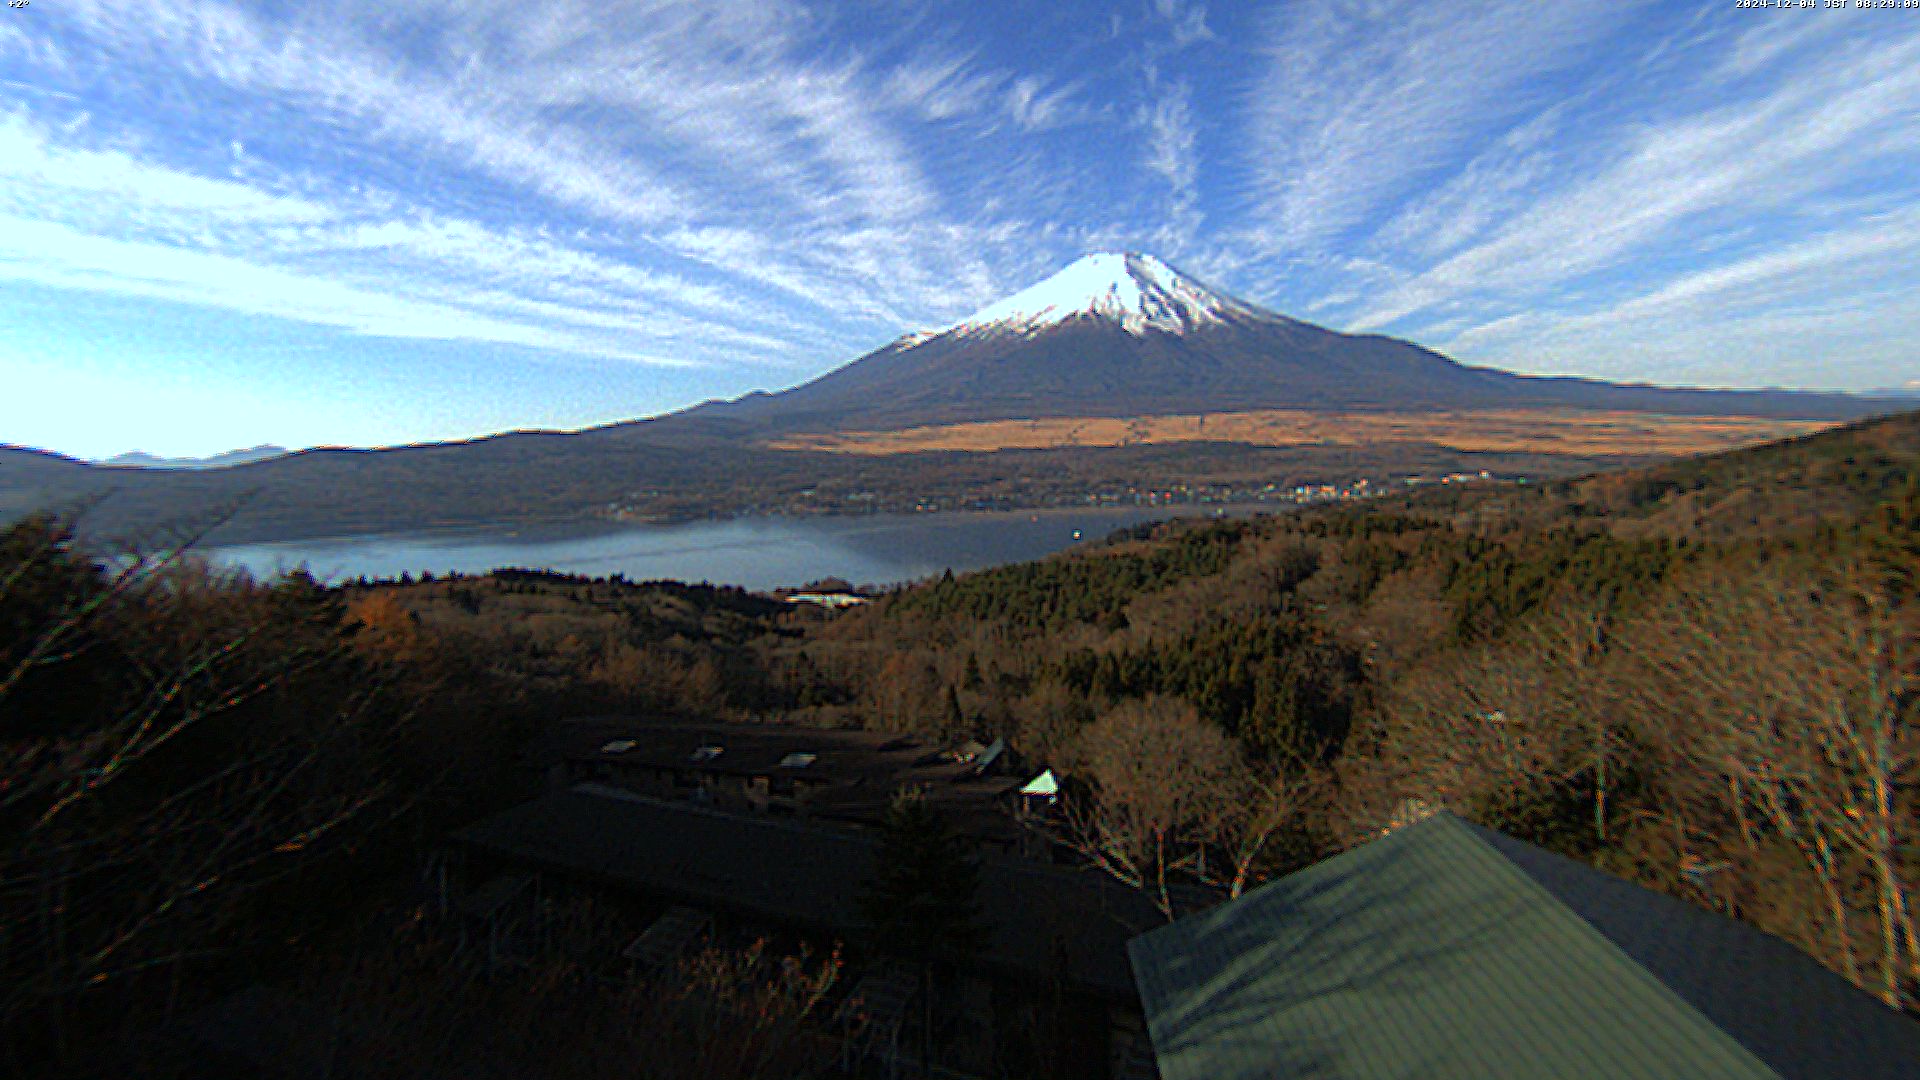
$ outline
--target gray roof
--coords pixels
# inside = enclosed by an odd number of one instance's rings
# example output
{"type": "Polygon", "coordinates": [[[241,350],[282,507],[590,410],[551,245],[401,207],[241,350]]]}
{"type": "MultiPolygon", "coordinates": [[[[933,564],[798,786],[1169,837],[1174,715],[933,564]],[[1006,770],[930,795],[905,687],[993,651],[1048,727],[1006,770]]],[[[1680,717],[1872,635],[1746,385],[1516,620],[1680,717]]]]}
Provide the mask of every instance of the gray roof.
{"type": "MultiPolygon", "coordinates": [[[[864,926],[858,903],[871,877],[876,840],[872,835],[759,816],[732,815],[678,803],[576,790],[546,796],[459,830],[454,840],[514,860],[783,925],[845,936],[857,935],[864,926]]],[[[1028,978],[1045,979],[1063,968],[1067,981],[1106,997],[1131,1000],[1135,991],[1127,957],[1127,939],[1163,921],[1144,895],[1097,874],[988,855],[981,858],[980,895],[990,942],[983,959],[988,966],[1028,978]]]]}
{"type": "Polygon", "coordinates": [[[694,723],[623,717],[599,717],[568,722],[559,736],[548,736],[544,755],[614,767],[664,770],[686,776],[750,778],[760,776],[802,780],[814,786],[807,800],[813,816],[874,824],[882,819],[897,789],[914,786],[951,816],[962,832],[1007,844],[1018,838],[1019,830],[995,802],[1019,786],[1011,779],[978,775],[1008,750],[1004,740],[995,740],[974,762],[955,762],[936,745],[908,735],[858,730],[819,729],[799,725],[694,723]],[[782,764],[800,753],[815,755],[803,768],[782,764]],[[695,758],[701,747],[720,747],[719,755],[695,758]],[[616,741],[632,744],[622,751],[608,752],[602,748],[616,741]]]}
{"type": "Polygon", "coordinates": [[[1778,939],[1443,813],[1253,891],[1237,901],[1145,934],[1129,945],[1161,1072],[1167,1080],[1284,1076],[1377,1078],[1396,1077],[1920,1077],[1920,1026],[1849,985],[1778,939]]]}

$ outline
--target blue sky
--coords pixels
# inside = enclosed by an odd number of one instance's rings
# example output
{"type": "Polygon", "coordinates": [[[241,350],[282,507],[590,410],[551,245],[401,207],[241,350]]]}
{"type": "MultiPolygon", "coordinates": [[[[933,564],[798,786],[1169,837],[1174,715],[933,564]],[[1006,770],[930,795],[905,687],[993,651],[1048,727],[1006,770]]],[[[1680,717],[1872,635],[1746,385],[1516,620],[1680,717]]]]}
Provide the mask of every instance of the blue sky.
{"type": "Polygon", "coordinates": [[[1688,384],[1869,388],[1920,378],[1920,11],[1736,10],[1733,3],[1189,3],[716,2],[36,0],[0,18],[0,439],[78,454],[204,454],[257,443],[366,445],[604,422],[803,381],[908,331],[948,323],[1092,250],[1143,249],[1224,290],[1312,322],[1407,337],[1474,364],[1688,384]]]}

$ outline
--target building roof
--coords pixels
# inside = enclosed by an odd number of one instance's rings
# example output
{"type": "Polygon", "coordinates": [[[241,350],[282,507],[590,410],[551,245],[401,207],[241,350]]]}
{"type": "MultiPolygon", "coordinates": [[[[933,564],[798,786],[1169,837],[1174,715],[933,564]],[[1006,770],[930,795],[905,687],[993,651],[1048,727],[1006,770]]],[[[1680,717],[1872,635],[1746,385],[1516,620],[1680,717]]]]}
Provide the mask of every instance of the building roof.
{"type": "Polygon", "coordinates": [[[1020,794],[1025,795],[1054,797],[1058,795],[1059,789],[1058,781],[1051,769],[1046,769],[1020,789],[1020,794]]]}
{"type": "Polygon", "coordinates": [[[1129,946],[1161,1074],[1168,1080],[1285,1076],[1370,1078],[1523,1076],[1561,1078],[1768,1077],[1911,1077],[1920,1073],[1920,1025],[1882,1005],[1777,938],[1443,813],[1258,889],[1229,904],[1144,934],[1129,946]]]}
{"type": "Polygon", "coordinates": [[[782,761],[796,754],[813,754],[816,759],[810,771],[827,778],[848,781],[885,780],[914,770],[916,761],[927,760],[930,775],[957,775],[960,770],[950,765],[941,771],[931,768],[938,748],[908,736],[870,731],[824,729],[785,724],[736,724],[669,721],[631,717],[597,717],[568,722],[561,756],[577,760],[590,759],[688,769],[719,775],[751,776],[780,774],[782,761]]]}
{"type": "MultiPolygon", "coordinates": [[[[805,780],[812,788],[807,801],[811,816],[873,826],[883,819],[895,793],[903,787],[918,788],[928,800],[948,814],[956,828],[972,836],[1004,844],[1018,840],[1019,828],[1001,801],[1019,786],[1014,778],[981,775],[981,762],[956,762],[937,745],[910,735],[859,730],[823,729],[787,724],[733,724],[677,722],[625,717],[598,717],[570,722],[556,756],[576,762],[667,771],[688,775],[746,778],[764,776],[805,780]]],[[[995,740],[996,758],[1006,751],[1004,740],[995,740]]]]}
{"type": "MultiPolygon", "coordinates": [[[[583,785],[508,810],[456,832],[455,841],[510,859],[780,925],[854,938],[864,927],[858,904],[873,873],[874,835],[805,825],[791,820],[728,814],[680,803],[668,803],[593,785],[583,785]]],[[[1110,998],[1132,1000],[1135,991],[1127,957],[1127,940],[1162,920],[1146,896],[1097,874],[983,854],[979,898],[990,940],[982,960],[990,967],[1033,980],[1063,975],[1067,982],[1110,998]]]]}

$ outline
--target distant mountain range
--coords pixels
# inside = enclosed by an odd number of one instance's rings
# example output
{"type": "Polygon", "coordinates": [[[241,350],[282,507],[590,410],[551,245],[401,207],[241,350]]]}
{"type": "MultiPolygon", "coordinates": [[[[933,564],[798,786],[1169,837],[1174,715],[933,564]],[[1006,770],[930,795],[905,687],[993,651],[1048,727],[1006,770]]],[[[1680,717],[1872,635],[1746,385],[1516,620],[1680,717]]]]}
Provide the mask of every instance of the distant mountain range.
{"type": "Polygon", "coordinates": [[[1574,408],[1675,414],[1832,419],[1886,411],[1886,405],[1840,394],[1682,389],[1616,384],[1581,378],[1527,376],[1463,365],[1418,345],[1379,335],[1348,335],[1289,318],[1215,291],[1147,254],[1106,253],[1084,257],[1048,279],[942,330],[911,334],[800,387],[697,407],[681,416],[700,421],[740,421],[758,434],[893,429],[933,424],[1050,417],[1121,417],[1285,409],[1325,412],[1574,408]]]}
{"type": "Polygon", "coordinates": [[[1905,383],[1895,386],[1876,389],[1865,392],[1862,396],[1877,398],[1909,400],[1920,399],[1920,380],[1910,380],[1905,383]]]}
{"type": "Polygon", "coordinates": [[[1838,422],[1912,407],[1910,401],[1821,393],[1679,389],[1516,374],[1461,365],[1429,349],[1384,336],[1344,334],[1285,317],[1211,289],[1147,254],[1096,254],[951,326],[909,335],[797,388],[576,432],[519,432],[462,442],[367,450],[284,451],[265,446],[192,463],[126,456],[96,466],[25,448],[0,448],[0,516],[87,504],[92,528],[131,533],[223,516],[216,539],[277,539],[461,525],[902,509],[1089,504],[1172,484],[1232,491],[1398,473],[1466,470],[1559,475],[1789,436],[1838,422]]]}
{"type": "Polygon", "coordinates": [[[284,447],[268,444],[234,450],[202,458],[182,457],[160,457],[140,451],[132,451],[120,454],[96,463],[103,466],[160,469],[191,469],[218,468],[267,460],[285,455],[290,452],[284,447]]]}

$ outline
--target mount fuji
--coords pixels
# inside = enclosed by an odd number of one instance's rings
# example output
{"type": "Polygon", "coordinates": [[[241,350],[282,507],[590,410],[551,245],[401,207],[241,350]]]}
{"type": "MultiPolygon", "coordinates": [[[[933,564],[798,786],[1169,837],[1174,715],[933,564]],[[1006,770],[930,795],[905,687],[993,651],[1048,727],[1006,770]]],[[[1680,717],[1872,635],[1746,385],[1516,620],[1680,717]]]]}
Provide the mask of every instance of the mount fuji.
{"type": "Polygon", "coordinates": [[[1342,413],[1551,408],[1760,417],[1835,418],[1885,410],[1856,398],[1831,394],[1673,389],[1562,377],[1534,377],[1463,365],[1424,347],[1380,335],[1342,333],[1286,317],[1210,287],[1149,254],[1099,253],[1082,257],[1050,277],[945,327],[910,334],[817,379],[791,389],[703,405],[673,417],[701,425],[734,422],[761,435],[900,428],[988,421],[1073,417],[1130,417],[1296,410],[1342,413]]]}
{"type": "Polygon", "coordinates": [[[1466,366],[1404,340],[1337,332],[1283,316],[1210,287],[1145,253],[1104,253],[1085,256],[1045,280],[946,326],[911,334],[796,388],[573,432],[518,431],[461,442],[366,450],[321,448],[215,470],[98,466],[24,448],[0,447],[0,521],[50,506],[98,503],[87,520],[103,532],[128,534],[214,507],[244,507],[216,532],[223,542],[539,521],[676,519],[743,512],[861,512],[969,505],[1077,505],[1121,492],[1170,484],[1284,487],[1358,476],[1490,470],[1542,478],[1799,435],[1843,419],[1896,411],[1912,404],[1834,394],[1669,389],[1521,375],[1466,366]]]}
{"type": "Polygon", "coordinates": [[[1049,278],[981,310],[942,331],[919,336],[923,340],[954,332],[981,335],[1008,333],[1035,333],[1079,317],[1095,317],[1118,323],[1126,332],[1140,336],[1151,330],[1179,334],[1193,328],[1220,322],[1228,315],[1257,318],[1264,314],[1257,308],[1215,292],[1150,255],[1134,253],[1100,253],[1083,257],[1049,278]]]}

